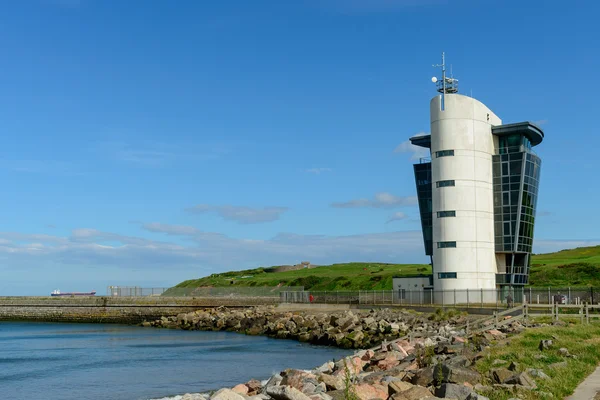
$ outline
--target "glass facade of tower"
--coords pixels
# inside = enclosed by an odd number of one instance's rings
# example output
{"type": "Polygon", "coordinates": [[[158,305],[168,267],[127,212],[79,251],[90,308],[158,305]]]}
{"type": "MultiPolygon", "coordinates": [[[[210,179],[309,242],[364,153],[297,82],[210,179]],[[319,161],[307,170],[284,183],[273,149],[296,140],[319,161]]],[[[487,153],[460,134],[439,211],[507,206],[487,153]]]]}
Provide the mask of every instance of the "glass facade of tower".
{"type": "Polygon", "coordinates": [[[494,211],[495,243],[496,252],[505,256],[505,270],[498,274],[497,284],[522,285],[528,283],[530,256],[532,250],[534,226],[541,164],[541,160],[531,151],[531,144],[528,138],[520,134],[499,137],[498,154],[493,156],[494,211]]]}
{"type": "Polygon", "coordinates": [[[425,249],[425,253],[430,256],[433,254],[432,237],[432,177],[431,162],[422,162],[422,163],[414,165],[414,170],[417,192],[420,215],[425,249]]]}

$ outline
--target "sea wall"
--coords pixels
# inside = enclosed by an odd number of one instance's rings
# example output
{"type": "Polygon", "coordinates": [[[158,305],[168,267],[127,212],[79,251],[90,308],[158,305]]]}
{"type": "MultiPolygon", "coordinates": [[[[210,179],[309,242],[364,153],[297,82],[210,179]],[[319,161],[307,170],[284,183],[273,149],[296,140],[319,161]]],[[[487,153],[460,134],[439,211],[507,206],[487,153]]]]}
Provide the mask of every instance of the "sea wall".
{"type": "Polygon", "coordinates": [[[223,306],[235,308],[271,304],[276,304],[279,298],[256,298],[252,297],[232,298],[144,297],[130,298],[93,296],[95,297],[0,297],[0,321],[78,322],[109,323],[137,323],[147,320],[152,320],[165,315],[175,315],[209,307],[216,307],[223,306]]]}

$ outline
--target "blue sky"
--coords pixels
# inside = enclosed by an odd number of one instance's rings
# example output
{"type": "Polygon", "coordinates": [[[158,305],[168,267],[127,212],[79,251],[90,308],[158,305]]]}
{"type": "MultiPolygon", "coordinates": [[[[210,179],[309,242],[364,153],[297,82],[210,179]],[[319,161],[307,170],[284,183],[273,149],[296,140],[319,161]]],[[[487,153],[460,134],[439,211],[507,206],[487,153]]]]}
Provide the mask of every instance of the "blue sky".
{"type": "Polygon", "coordinates": [[[0,148],[0,294],[45,294],[54,289],[104,291],[107,285],[169,286],[180,281],[220,271],[309,260],[315,263],[352,261],[425,262],[411,165],[417,155],[405,140],[429,129],[429,99],[436,94],[430,79],[444,50],[463,93],[479,98],[507,123],[528,120],[540,123],[547,137],[536,150],[543,160],[534,251],[541,252],[600,243],[596,208],[598,155],[596,74],[600,67],[596,2],[481,0],[240,0],[208,1],[26,0],[0,3],[0,127],[3,139],[0,148]]]}

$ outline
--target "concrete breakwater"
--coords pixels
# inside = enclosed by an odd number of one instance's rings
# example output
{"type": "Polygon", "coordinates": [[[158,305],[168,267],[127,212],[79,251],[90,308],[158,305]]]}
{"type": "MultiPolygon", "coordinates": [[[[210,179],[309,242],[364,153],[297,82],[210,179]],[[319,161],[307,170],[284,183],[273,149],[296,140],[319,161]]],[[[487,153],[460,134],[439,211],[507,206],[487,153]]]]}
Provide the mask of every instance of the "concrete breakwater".
{"type": "Polygon", "coordinates": [[[232,331],[253,335],[263,335],[284,339],[292,339],[315,344],[335,346],[345,348],[364,348],[406,335],[410,332],[414,336],[427,336],[450,330],[452,325],[466,321],[464,316],[457,316],[449,321],[439,322],[428,319],[427,315],[418,314],[404,310],[392,310],[388,309],[357,311],[341,311],[330,313],[311,311],[283,312],[272,306],[259,307],[237,310],[223,307],[200,310],[171,316],[164,316],[159,319],[145,322],[141,325],[148,326],[194,330],[232,331]]]}
{"type": "Polygon", "coordinates": [[[121,323],[132,324],[139,323],[145,320],[159,318],[164,315],[174,315],[208,307],[226,306],[231,307],[244,307],[276,303],[278,298],[255,298],[249,297],[239,298],[147,297],[128,298],[124,297],[0,297],[0,321],[74,322],[109,323],[121,323]]]}

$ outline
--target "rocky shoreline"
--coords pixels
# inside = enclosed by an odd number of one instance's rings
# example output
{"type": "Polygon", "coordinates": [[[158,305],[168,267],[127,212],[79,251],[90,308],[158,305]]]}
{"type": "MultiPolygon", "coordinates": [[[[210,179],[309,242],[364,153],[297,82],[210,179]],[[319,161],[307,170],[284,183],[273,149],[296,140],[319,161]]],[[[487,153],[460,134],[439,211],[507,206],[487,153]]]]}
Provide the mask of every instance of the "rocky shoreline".
{"type": "MultiPolygon", "coordinates": [[[[517,321],[506,325],[500,330],[489,330],[468,336],[464,329],[457,328],[458,322],[464,322],[465,316],[457,316],[445,321],[435,321],[429,317],[399,310],[372,310],[364,314],[356,314],[349,311],[328,314],[279,312],[271,306],[245,310],[227,310],[223,308],[199,311],[146,323],[144,325],[171,328],[213,330],[226,330],[306,341],[321,344],[332,344],[344,347],[367,347],[376,342],[380,343],[376,348],[358,350],[352,355],[335,362],[328,362],[312,370],[287,369],[262,382],[254,380],[229,388],[224,388],[210,394],[186,394],[176,398],[183,400],[403,400],[430,399],[487,400],[486,394],[498,389],[518,393],[537,389],[535,379],[550,379],[541,370],[525,370],[516,364],[503,365],[501,359],[489,375],[481,375],[474,367],[477,360],[485,357],[485,351],[491,344],[505,340],[507,334],[523,331],[525,327],[517,321]]],[[[537,391],[541,399],[552,396],[537,391]]]]}
{"type": "Polygon", "coordinates": [[[194,330],[230,331],[252,335],[260,335],[283,339],[290,339],[313,344],[358,349],[369,348],[387,340],[393,340],[410,334],[416,337],[431,336],[441,331],[446,332],[455,326],[467,323],[464,315],[450,315],[449,319],[433,320],[428,316],[405,310],[395,310],[385,309],[362,312],[345,311],[329,312],[308,311],[296,312],[283,312],[272,306],[262,306],[240,310],[222,307],[196,311],[144,322],[142,326],[177,329],[194,330]]]}

